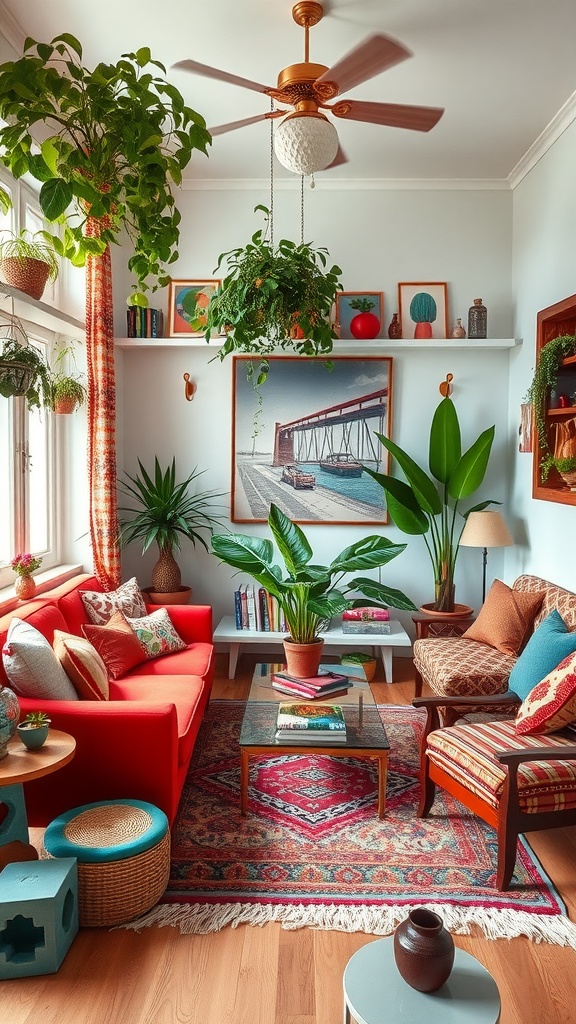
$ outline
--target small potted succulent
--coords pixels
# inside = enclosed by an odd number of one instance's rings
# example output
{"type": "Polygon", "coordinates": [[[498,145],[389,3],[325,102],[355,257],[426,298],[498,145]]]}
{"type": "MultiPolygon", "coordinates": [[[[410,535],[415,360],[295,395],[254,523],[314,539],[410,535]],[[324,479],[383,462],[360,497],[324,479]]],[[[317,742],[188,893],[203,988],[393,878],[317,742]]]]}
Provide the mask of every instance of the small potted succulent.
{"type": "Polygon", "coordinates": [[[29,712],[17,727],[17,732],[21,740],[28,750],[32,750],[39,749],[46,741],[48,734],[51,721],[45,713],[41,712],[29,712]]]}

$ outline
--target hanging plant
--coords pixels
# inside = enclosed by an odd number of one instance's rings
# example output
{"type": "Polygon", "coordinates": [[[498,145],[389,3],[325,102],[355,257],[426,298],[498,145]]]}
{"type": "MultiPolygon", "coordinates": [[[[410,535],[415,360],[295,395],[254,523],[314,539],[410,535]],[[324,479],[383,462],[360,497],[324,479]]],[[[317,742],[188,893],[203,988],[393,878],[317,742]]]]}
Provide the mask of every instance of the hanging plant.
{"type": "Polygon", "coordinates": [[[282,238],[275,246],[267,237],[270,226],[270,211],[261,204],[254,209],[265,213],[266,227],[257,231],[245,247],[234,249],[220,255],[215,273],[226,263],[227,273],[210,303],[206,328],[207,342],[215,330],[219,333],[226,332],[226,338],[217,355],[222,360],[231,353],[255,354],[261,357],[259,381],[263,383],[268,371],[267,356],[279,348],[310,356],[327,355],[332,351],[334,339],[338,337],[331,315],[337,292],[343,288],[338,278],[342,272],[336,264],[327,270],[328,253],[325,248],[314,249],[310,243],[298,244],[282,238]]]}
{"type": "Polygon", "coordinates": [[[12,336],[0,340],[0,395],[6,398],[15,397],[24,397],[30,410],[42,406],[51,406],[51,387],[50,370],[41,352],[31,344],[22,344],[12,336]]]}
{"type": "Polygon", "coordinates": [[[527,399],[532,403],[539,445],[542,457],[540,466],[543,483],[547,478],[551,468],[555,465],[554,454],[550,447],[547,427],[546,412],[549,395],[557,386],[559,372],[563,359],[568,356],[576,354],[576,335],[561,335],[547,342],[541,349],[532,382],[527,393],[527,399]]]}

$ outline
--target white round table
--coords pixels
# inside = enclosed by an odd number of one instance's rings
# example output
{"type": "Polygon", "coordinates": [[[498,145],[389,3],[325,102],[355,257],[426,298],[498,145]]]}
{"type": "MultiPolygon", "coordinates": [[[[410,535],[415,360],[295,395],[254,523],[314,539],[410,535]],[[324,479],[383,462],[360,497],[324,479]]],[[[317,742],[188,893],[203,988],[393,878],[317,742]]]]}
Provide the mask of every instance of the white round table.
{"type": "Polygon", "coordinates": [[[497,986],[491,975],[473,956],[456,947],[454,966],[448,981],[434,993],[422,993],[414,989],[403,980],[396,966],[393,950],[393,935],[367,944],[355,953],[346,966],[343,979],[344,997],[344,1024],[350,1024],[352,1018],[359,1024],[460,1024],[497,1024],[500,1016],[500,999],[497,986]]]}

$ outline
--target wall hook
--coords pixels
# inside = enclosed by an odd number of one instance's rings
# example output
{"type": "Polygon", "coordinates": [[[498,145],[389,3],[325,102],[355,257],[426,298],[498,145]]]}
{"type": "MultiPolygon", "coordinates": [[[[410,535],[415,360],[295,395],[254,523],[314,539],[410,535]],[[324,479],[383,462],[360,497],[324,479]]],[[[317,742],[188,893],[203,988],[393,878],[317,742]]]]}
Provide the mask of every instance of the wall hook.
{"type": "Polygon", "coordinates": [[[183,378],[185,382],[184,390],[185,394],[186,401],[192,401],[197,387],[195,383],[190,380],[190,373],[184,373],[183,378]]]}
{"type": "Polygon", "coordinates": [[[452,383],[453,377],[453,373],[448,373],[445,380],[439,386],[440,394],[444,397],[450,396],[453,390],[452,383]]]}

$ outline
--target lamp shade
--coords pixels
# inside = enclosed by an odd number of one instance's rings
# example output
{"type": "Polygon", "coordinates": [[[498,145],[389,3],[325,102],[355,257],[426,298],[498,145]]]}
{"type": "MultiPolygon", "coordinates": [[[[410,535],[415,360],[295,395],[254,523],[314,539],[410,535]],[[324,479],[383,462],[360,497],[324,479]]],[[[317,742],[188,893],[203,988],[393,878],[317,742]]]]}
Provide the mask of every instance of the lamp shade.
{"type": "Polygon", "coordinates": [[[460,538],[460,545],[464,546],[488,548],[511,546],[514,542],[509,530],[500,512],[493,510],[483,510],[469,513],[466,524],[460,538]]]}
{"type": "Polygon", "coordinates": [[[274,149],[279,162],[290,171],[299,174],[310,174],[324,169],[332,163],[337,155],[339,142],[336,128],[322,114],[294,113],[284,118],[274,132],[274,149]]]}

